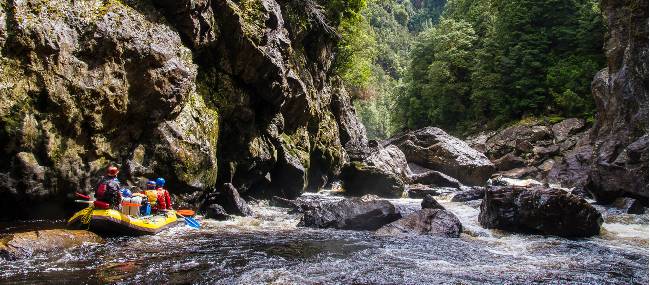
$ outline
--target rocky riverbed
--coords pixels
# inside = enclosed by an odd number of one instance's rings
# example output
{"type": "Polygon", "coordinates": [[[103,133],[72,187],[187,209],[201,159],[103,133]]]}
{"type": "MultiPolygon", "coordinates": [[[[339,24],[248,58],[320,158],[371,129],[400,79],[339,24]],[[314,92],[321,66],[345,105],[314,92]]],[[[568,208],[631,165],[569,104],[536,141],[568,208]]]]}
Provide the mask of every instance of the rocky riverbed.
{"type": "MultiPolygon", "coordinates": [[[[288,209],[269,206],[267,202],[252,203],[253,215],[249,217],[235,217],[226,221],[202,220],[203,229],[196,230],[183,226],[175,227],[156,236],[108,239],[105,244],[90,244],[61,251],[36,254],[32,258],[13,261],[0,261],[0,283],[29,284],[50,282],[87,283],[107,283],[112,282],[130,284],[146,282],[233,284],[312,284],[317,283],[340,284],[393,284],[397,283],[490,284],[518,283],[523,284],[546,283],[550,282],[580,284],[648,284],[648,215],[630,215],[613,208],[597,207],[605,219],[599,236],[589,238],[569,239],[549,236],[518,234],[486,229],[478,225],[479,202],[450,202],[451,196],[437,197],[441,205],[457,216],[463,225],[463,230],[459,238],[414,235],[398,236],[379,235],[372,232],[297,227],[302,214],[290,214],[288,209]]],[[[413,212],[421,208],[420,199],[389,199],[402,211],[413,212]]],[[[309,194],[310,198],[328,201],[337,201],[343,198],[319,194],[309,194]]]]}

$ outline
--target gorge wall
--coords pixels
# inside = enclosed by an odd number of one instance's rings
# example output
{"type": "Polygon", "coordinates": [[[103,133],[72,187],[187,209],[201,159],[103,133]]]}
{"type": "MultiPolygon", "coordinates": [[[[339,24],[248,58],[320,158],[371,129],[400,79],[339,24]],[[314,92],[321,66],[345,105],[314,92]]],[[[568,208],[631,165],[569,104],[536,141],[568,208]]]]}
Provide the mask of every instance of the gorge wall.
{"type": "Polygon", "coordinates": [[[333,29],[338,23],[331,21],[327,10],[313,1],[238,0],[120,1],[7,0],[0,3],[0,153],[0,217],[64,216],[76,191],[91,192],[108,164],[117,164],[121,169],[120,178],[134,185],[142,179],[160,176],[168,178],[170,191],[178,201],[196,204],[203,193],[229,181],[244,192],[295,197],[307,189],[318,189],[339,172],[347,157],[344,147],[366,144],[365,131],[357,119],[346,92],[331,70],[338,38],[333,29]]]}
{"type": "Polygon", "coordinates": [[[591,136],[591,141],[594,149],[587,188],[599,202],[610,202],[615,198],[621,196],[631,196],[647,201],[648,197],[648,2],[641,0],[627,0],[623,1],[603,0],[601,6],[607,20],[609,30],[605,45],[608,67],[599,72],[592,83],[593,95],[597,108],[597,115],[591,136]]]}

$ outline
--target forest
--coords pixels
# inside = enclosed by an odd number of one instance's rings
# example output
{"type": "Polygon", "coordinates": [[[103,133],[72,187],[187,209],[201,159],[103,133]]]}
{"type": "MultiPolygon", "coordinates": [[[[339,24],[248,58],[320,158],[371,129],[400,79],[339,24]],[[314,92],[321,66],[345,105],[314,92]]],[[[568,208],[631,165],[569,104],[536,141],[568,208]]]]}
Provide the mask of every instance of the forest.
{"type": "Polygon", "coordinates": [[[606,66],[603,45],[606,28],[597,0],[549,0],[541,1],[519,0],[411,0],[403,1],[369,0],[355,1],[357,9],[338,26],[341,37],[337,69],[354,98],[357,111],[366,127],[370,138],[383,139],[403,130],[432,126],[436,126],[458,135],[473,133],[482,130],[498,129],[526,118],[544,118],[552,122],[567,117],[580,117],[592,122],[595,108],[591,93],[591,82],[596,72],[606,66]]]}

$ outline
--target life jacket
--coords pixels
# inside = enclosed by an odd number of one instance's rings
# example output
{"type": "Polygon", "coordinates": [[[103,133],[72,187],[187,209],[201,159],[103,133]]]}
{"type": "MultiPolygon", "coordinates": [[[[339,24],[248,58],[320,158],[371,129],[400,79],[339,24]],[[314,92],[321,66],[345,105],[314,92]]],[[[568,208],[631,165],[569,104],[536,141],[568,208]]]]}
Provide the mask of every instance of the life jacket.
{"type": "Polygon", "coordinates": [[[156,205],[157,201],[157,195],[158,195],[156,190],[146,190],[145,193],[147,197],[150,204],[152,205],[156,205]]]}
{"type": "Polygon", "coordinates": [[[112,199],[115,200],[115,195],[119,196],[120,186],[119,180],[116,177],[104,176],[100,182],[95,193],[96,200],[104,201],[109,203],[113,201],[107,201],[112,199]],[[107,195],[109,191],[110,193],[112,195],[107,195]],[[108,198],[107,196],[112,196],[108,198]]]}
{"type": "Polygon", "coordinates": [[[156,189],[157,195],[157,208],[158,210],[162,210],[171,209],[171,199],[169,193],[166,189],[160,187],[156,189]]]}

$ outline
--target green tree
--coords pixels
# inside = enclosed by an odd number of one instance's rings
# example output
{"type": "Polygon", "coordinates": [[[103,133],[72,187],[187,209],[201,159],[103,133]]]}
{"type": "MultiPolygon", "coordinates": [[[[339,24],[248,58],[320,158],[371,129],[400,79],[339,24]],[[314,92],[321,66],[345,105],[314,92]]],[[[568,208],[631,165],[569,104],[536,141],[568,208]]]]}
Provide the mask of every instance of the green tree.
{"type": "Polygon", "coordinates": [[[424,32],[413,51],[409,87],[409,96],[408,107],[403,115],[413,119],[407,120],[409,127],[417,128],[432,124],[438,126],[449,129],[455,129],[459,123],[465,120],[468,112],[471,90],[471,68],[473,64],[473,48],[476,38],[474,31],[469,23],[450,19],[443,19],[438,26],[424,32]]]}

